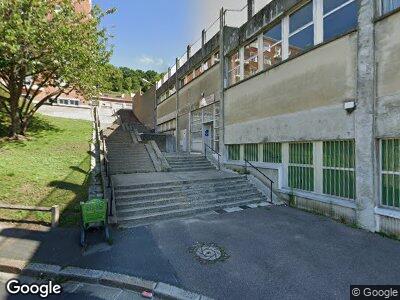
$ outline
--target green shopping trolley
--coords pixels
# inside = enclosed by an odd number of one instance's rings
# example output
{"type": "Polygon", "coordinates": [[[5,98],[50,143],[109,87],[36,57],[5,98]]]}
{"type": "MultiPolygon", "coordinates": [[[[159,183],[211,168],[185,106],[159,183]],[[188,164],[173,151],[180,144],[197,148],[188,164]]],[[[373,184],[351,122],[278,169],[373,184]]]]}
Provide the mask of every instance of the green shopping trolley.
{"type": "Polygon", "coordinates": [[[82,215],[81,234],[80,239],[80,243],[82,247],[87,247],[86,240],[86,231],[90,228],[100,228],[100,227],[104,228],[105,236],[106,241],[110,244],[112,243],[107,222],[107,201],[103,199],[94,198],[86,202],[82,202],[80,203],[82,215]]]}

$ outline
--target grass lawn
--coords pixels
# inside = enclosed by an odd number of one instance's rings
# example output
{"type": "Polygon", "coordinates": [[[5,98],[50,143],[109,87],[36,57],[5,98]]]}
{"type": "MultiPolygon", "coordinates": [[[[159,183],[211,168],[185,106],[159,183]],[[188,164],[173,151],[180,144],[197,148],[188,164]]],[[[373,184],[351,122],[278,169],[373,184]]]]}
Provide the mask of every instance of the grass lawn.
{"type": "MultiPolygon", "coordinates": [[[[78,224],[79,220],[79,202],[87,199],[89,180],[90,158],[89,149],[89,142],[91,138],[92,127],[91,122],[85,121],[50,117],[37,115],[28,133],[29,140],[21,142],[10,142],[0,141],[0,202],[11,204],[42,206],[49,207],[56,204],[60,205],[61,213],[60,224],[66,226],[78,224]]],[[[0,220],[28,220],[36,222],[50,222],[50,213],[38,213],[0,210],[0,220]]],[[[6,133],[4,122],[0,122],[0,136],[6,133]]]]}

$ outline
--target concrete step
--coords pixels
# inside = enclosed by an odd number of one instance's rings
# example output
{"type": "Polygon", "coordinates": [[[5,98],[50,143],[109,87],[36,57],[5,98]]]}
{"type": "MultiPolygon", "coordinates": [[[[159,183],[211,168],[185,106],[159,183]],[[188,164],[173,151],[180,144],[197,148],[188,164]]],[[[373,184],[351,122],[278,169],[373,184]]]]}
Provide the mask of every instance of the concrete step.
{"type": "Polygon", "coordinates": [[[196,184],[209,184],[207,183],[213,184],[211,183],[217,184],[221,182],[228,182],[228,181],[233,183],[236,182],[240,181],[242,182],[247,180],[244,176],[237,176],[233,177],[226,177],[207,179],[185,180],[181,180],[166,182],[156,182],[152,183],[136,184],[122,185],[115,186],[115,190],[130,189],[137,189],[144,188],[142,189],[154,187],[156,188],[159,187],[163,187],[174,186],[183,184],[187,185],[196,184]]]}
{"type": "Polygon", "coordinates": [[[183,201],[175,203],[165,204],[155,206],[151,206],[134,208],[118,209],[117,214],[118,218],[122,218],[140,216],[151,214],[154,214],[183,209],[202,207],[206,206],[215,205],[225,205],[233,202],[235,203],[243,201],[247,203],[249,202],[256,201],[261,202],[263,199],[257,195],[253,195],[255,196],[245,198],[247,199],[245,200],[237,198],[234,200],[231,198],[226,198],[208,199],[196,201],[183,201]]]}
{"type": "Polygon", "coordinates": [[[189,162],[174,162],[168,163],[172,166],[177,166],[175,167],[183,166],[200,165],[208,165],[212,164],[208,161],[191,161],[189,162]]]}
{"type": "Polygon", "coordinates": [[[171,198],[162,198],[155,200],[148,200],[126,201],[119,201],[121,200],[116,201],[117,210],[119,211],[121,210],[142,208],[159,206],[177,203],[185,203],[189,202],[192,203],[211,200],[216,202],[233,201],[239,201],[245,199],[250,199],[251,197],[255,197],[264,198],[262,194],[257,191],[253,191],[255,192],[250,192],[242,194],[228,195],[229,196],[223,195],[221,196],[217,195],[211,198],[192,199],[191,197],[183,196],[171,198]]]}
{"type": "Polygon", "coordinates": [[[171,168],[171,171],[179,172],[192,171],[197,171],[210,170],[214,169],[213,170],[217,169],[214,166],[210,165],[211,166],[199,167],[179,167],[171,168]]]}
{"type": "Polygon", "coordinates": [[[213,187],[229,185],[235,185],[244,183],[248,183],[245,177],[229,177],[227,178],[205,179],[187,180],[173,181],[169,182],[137,184],[116,186],[114,190],[135,190],[139,191],[144,190],[158,190],[161,188],[173,188],[180,187],[187,188],[194,185],[199,186],[204,186],[213,187]]]}
{"type": "Polygon", "coordinates": [[[153,170],[147,169],[133,169],[131,170],[115,170],[111,171],[110,169],[110,174],[113,175],[121,175],[119,174],[126,175],[140,173],[151,173],[155,171],[153,168],[153,170]]]}
{"type": "Polygon", "coordinates": [[[155,213],[129,217],[118,217],[118,222],[121,227],[131,227],[148,224],[158,221],[175,218],[182,217],[191,216],[213,210],[238,206],[243,205],[257,203],[261,202],[261,199],[256,199],[256,200],[231,202],[222,204],[217,204],[200,206],[193,208],[180,209],[168,211],[160,213],[155,213]]]}
{"type": "Polygon", "coordinates": [[[201,161],[207,161],[204,156],[198,156],[200,157],[190,158],[166,158],[168,162],[175,163],[180,162],[184,162],[201,161]]]}
{"type": "Polygon", "coordinates": [[[234,189],[239,189],[248,187],[250,183],[244,182],[233,185],[230,183],[225,183],[223,182],[217,185],[202,184],[182,185],[178,185],[166,187],[155,187],[143,189],[133,189],[115,190],[115,196],[130,195],[143,195],[155,193],[162,193],[173,192],[186,191],[197,192],[211,190],[218,191],[234,189]]]}
{"type": "Polygon", "coordinates": [[[194,191],[178,191],[159,193],[152,193],[140,195],[131,194],[129,195],[121,195],[116,197],[116,201],[123,203],[127,201],[155,200],[169,198],[180,197],[184,196],[191,197],[203,198],[219,196],[230,196],[240,194],[242,195],[256,191],[255,187],[248,187],[240,190],[230,189],[232,190],[210,191],[204,191],[197,193],[194,191]]]}

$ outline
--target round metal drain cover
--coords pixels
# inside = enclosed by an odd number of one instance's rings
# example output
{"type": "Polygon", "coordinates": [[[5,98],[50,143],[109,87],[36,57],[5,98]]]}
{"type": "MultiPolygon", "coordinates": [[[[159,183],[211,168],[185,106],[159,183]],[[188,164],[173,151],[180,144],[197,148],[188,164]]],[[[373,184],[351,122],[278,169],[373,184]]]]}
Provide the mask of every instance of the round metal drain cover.
{"type": "Polygon", "coordinates": [[[194,254],[199,261],[203,263],[211,263],[225,260],[229,257],[223,249],[215,244],[211,243],[197,243],[192,247],[190,248],[190,252],[194,254]]]}

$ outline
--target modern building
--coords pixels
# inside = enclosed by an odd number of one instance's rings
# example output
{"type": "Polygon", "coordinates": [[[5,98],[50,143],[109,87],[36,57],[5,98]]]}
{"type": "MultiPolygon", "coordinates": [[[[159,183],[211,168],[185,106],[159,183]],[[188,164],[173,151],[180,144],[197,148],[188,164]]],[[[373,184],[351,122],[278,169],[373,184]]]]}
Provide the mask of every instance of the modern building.
{"type": "Polygon", "coordinates": [[[239,28],[229,27],[224,24],[225,11],[221,9],[220,32],[208,40],[203,36],[201,49],[194,54],[189,47],[184,64],[177,59],[177,64],[156,87],[156,131],[174,136],[178,151],[202,153],[207,145],[221,154],[226,167],[239,168],[251,163],[274,181],[274,191],[297,207],[330,216],[343,222],[354,224],[371,231],[400,235],[400,0],[274,0],[254,14],[254,1],[248,0],[248,20],[239,28]]]}

